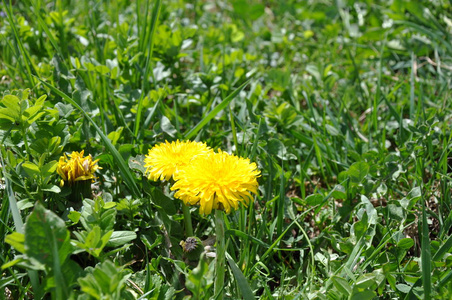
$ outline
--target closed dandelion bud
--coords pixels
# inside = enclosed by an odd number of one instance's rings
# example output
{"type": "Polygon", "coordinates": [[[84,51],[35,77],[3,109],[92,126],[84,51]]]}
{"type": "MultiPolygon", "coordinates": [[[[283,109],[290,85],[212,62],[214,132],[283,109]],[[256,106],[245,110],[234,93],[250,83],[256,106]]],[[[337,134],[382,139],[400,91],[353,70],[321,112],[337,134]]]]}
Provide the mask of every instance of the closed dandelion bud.
{"type": "Polygon", "coordinates": [[[199,260],[200,254],[204,251],[204,247],[201,241],[198,237],[188,237],[185,241],[181,240],[180,244],[187,259],[191,261],[195,261],[199,260]]]}

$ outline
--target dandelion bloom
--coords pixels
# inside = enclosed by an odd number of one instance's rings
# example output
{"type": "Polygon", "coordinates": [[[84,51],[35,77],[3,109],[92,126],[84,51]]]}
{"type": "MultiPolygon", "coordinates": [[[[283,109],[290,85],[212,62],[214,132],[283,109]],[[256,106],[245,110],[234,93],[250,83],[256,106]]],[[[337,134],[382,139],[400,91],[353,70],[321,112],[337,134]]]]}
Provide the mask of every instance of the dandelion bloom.
{"type": "Polygon", "coordinates": [[[60,157],[57,169],[57,173],[62,177],[61,186],[63,186],[64,182],[68,182],[70,185],[78,181],[83,181],[93,179],[95,178],[94,173],[100,167],[96,164],[99,160],[93,160],[91,155],[84,157],[84,150],[80,152],[75,151],[69,154],[69,158],[65,155],[60,157]]]}
{"type": "Polygon", "coordinates": [[[157,181],[158,179],[163,180],[163,179],[168,180],[177,173],[180,168],[188,164],[194,157],[206,154],[213,151],[204,143],[188,141],[178,141],[169,143],[168,140],[164,143],[159,144],[150,149],[144,161],[145,163],[146,171],[150,180],[157,181]]]}
{"type": "Polygon", "coordinates": [[[219,150],[218,153],[212,152],[206,155],[199,156],[194,159],[177,173],[174,177],[176,181],[170,190],[177,190],[174,196],[180,199],[187,205],[199,205],[201,214],[210,214],[213,209],[221,209],[228,213],[233,209],[237,209],[240,202],[247,206],[251,202],[252,198],[251,193],[257,194],[258,185],[257,178],[260,173],[255,163],[251,163],[248,159],[238,157],[219,150]]]}

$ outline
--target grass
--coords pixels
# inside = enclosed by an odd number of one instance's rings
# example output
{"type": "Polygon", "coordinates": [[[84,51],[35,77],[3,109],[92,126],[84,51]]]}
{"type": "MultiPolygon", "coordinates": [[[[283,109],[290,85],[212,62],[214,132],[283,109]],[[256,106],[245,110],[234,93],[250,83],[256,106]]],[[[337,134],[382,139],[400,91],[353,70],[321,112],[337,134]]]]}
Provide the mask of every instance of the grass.
{"type": "Polygon", "coordinates": [[[29,0],[12,2],[3,0],[0,5],[0,143],[2,174],[0,178],[0,235],[5,242],[0,249],[0,299],[184,299],[405,299],[450,299],[452,293],[451,249],[452,245],[451,170],[450,156],[452,103],[450,99],[452,63],[450,3],[443,1],[258,1],[63,1],[29,0]],[[151,182],[146,177],[143,160],[149,149],[163,141],[200,140],[215,149],[221,149],[256,162],[261,173],[258,193],[253,204],[224,216],[224,280],[216,280],[215,254],[215,215],[200,216],[198,206],[184,207],[170,190],[170,182],[151,182]],[[61,185],[56,169],[62,154],[82,150],[100,160],[91,198],[78,203],[70,201],[71,187],[61,185]],[[193,234],[203,243],[196,255],[184,252],[180,243],[193,234]]]}

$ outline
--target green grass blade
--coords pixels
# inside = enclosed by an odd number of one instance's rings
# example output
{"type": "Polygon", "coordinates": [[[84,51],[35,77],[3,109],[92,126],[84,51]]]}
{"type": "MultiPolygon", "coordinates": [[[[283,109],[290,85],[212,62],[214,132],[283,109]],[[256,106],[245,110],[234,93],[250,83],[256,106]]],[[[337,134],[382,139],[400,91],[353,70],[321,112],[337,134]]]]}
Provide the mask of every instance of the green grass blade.
{"type": "Polygon", "coordinates": [[[422,224],[421,231],[422,229],[421,242],[421,259],[422,263],[421,267],[422,273],[422,280],[424,291],[424,299],[430,299],[431,291],[432,291],[431,272],[432,268],[431,263],[431,258],[432,260],[430,246],[429,231],[426,214],[424,202],[422,198],[422,224]]]}
{"type": "Polygon", "coordinates": [[[446,241],[437,251],[433,257],[432,261],[438,261],[443,258],[443,257],[452,247],[452,234],[446,241]]]}
{"type": "Polygon", "coordinates": [[[248,300],[254,300],[255,298],[250,286],[247,280],[240,269],[238,267],[229,254],[226,251],[226,257],[229,265],[231,269],[242,295],[243,299],[248,300]]]}
{"type": "Polygon", "coordinates": [[[294,220],[291,224],[290,223],[281,235],[280,235],[260,258],[260,261],[257,262],[251,269],[251,271],[255,269],[259,264],[261,260],[262,261],[265,261],[266,257],[273,251],[274,251],[276,247],[280,242],[286,233],[291,229],[294,224],[296,224],[296,220],[294,220]]]}
{"type": "Polygon", "coordinates": [[[16,26],[16,23],[13,17],[12,7],[12,3],[10,1],[10,5],[7,5],[5,1],[3,1],[6,12],[8,19],[8,20],[13,31],[14,37],[20,53],[23,57],[26,70],[26,75],[32,86],[35,83],[33,79],[32,74],[37,74],[36,69],[34,66],[32,61],[28,52],[25,48],[19,35],[18,30],[16,26]],[[32,71],[30,67],[30,65],[32,66],[33,70],[33,73],[32,71]]]}
{"type": "Polygon", "coordinates": [[[229,95],[219,104],[205,117],[193,128],[187,133],[184,135],[185,139],[189,139],[191,138],[197,133],[212,119],[230,103],[249,83],[251,79],[252,78],[250,78],[235,90],[229,95]]]}
{"type": "Polygon", "coordinates": [[[277,235],[280,236],[282,231],[284,219],[285,205],[285,188],[284,167],[284,160],[281,160],[281,167],[280,184],[279,197],[277,201],[277,235]]]}
{"type": "Polygon", "coordinates": [[[42,84],[51,90],[52,92],[61,97],[66,101],[71,104],[81,112],[93,126],[100,136],[105,146],[113,156],[115,161],[117,164],[123,178],[125,182],[129,188],[131,192],[134,197],[140,197],[140,192],[133,175],[130,170],[127,164],[124,160],[121,155],[108,138],[97,125],[94,121],[74,100],[64,93],[60,91],[52,85],[38,78],[42,84]]]}
{"type": "MultiPolygon", "coordinates": [[[[23,234],[24,230],[23,221],[20,215],[20,212],[18,208],[14,193],[12,189],[11,183],[9,181],[8,177],[4,173],[3,177],[5,181],[5,187],[9,202],[10,209],[12,214],[14,223],[16,228],[16,231],[23,234]]],[[[0,151],[0,155],[1,163],[2,166],[6,166],[5,165],[3,158],[2,151],[0,151]]],[[[5,172],[5,168],[2,168],[3,173],[5,172]]]]}
{"type": "MultiPolygon", "coordinates": [[[[151,25],[149,31],[149,38],[147,47],[148,51],[145,67],[144,73],[142,77],[142,86],[141,95],[138,102],[137,112],[134,131],[134,136],[137,137],[141,126],[141,121],[143,106],[143,100],[147,91],[148,81],[148,74],[150,70],[152,76],[153,78],[153,70],[151,70],[152,63],[152,59],[154,43],[154,36],[161,9],[161,0],[157,0],[153,8],[151,21],[151,25]]],[[[153,81],[155,85],[155,78],[153,81]]]]}

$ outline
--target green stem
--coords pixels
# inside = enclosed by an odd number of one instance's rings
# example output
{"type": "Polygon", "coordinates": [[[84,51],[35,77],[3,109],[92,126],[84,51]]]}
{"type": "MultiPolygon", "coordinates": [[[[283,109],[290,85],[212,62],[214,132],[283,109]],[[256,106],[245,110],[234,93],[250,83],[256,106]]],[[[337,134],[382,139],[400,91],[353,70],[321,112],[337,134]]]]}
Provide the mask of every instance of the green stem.
{"type": "Polygon", "coordinates": [[[21,124],[21,132],[23,137],[24,145],[26,152],[26,159],[29,160],[30,160],[29,152],[30,153],[31,153],[30,150],[27,138],[26,130],[24,124],[21,124]]]}
{"type": "Polygon", "coordinates": [[[216,239],[216,262],[215,271],[216,273],[214,289],[215,299],[219,300],[223,300],[223,295],[225,271],[225,250],[224,227],[224,212],[221,210],[215,210],[215,217],[216,239]]]}
{"type": "Polygon", "coordinates": [[[194,236],[192,224],[191,215],[189,209],[189,207],[183,203],[182,202],[182,207],[183,211],[185,228],[186,237],[192,237],[194,236]]]}

